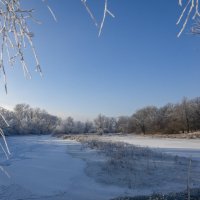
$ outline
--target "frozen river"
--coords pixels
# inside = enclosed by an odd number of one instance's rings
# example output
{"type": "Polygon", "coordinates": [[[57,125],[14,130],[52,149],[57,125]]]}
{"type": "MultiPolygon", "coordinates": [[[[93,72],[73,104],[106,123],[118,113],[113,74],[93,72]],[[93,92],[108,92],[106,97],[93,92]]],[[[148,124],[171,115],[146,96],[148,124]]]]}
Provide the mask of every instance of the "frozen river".
{"type": "Polygon", "coordinates": [[[176,155],[191,158],[194,160],[200,160],[200,139],[188,139],[168,138],[159,138],[147,136],[129,135],[125,135],[127,136],[120,135],[122,136],[105,136],[101,137],[101,140],[116,142],[122,142],[138,146],[144,147],[148,147],[153,149],[156,150],[174,155],[176,155]]]}
{"type": "MultiPolygon", "coordinates": [[[[0,200],[7,200],[59,200],[108,200],[120,196],[126,196],[132,194],[129,189],[96,182],[93,178],[86,176],[85,169],[87,164],[84,158],[90,159],[90,162],[94,162],[100,159],[105,159],[94,151],[83,151],[80,143],[68,140],[64,140],[53,138],[49,136],[22,136],[20,137],[11,137],[7,138],[11,153],[11,157],[7,161],[2,151],[0,158],[0,164],[2,171],[0,171],[0,200]]],[[[184,156],[192,156],[196,159],[200,159],[200,149],[199,140],[183,141],[172,141],[159,139],[159,140],[152,139],[113,137],[103,138],[106,140],[122,141],[137,145],[148,146],[155,148],[160,147],[160,150],[168,153],[177,154],[184,156]]],[[[138,193],[143,195],[143,192],[138,193]]]]}
{"type": "Polygon", "coordinates": [[[1,157],[1,165],[9,176],[9,178],[1,170],[0,175],[0,200],[13,200],[17,199],[24,200],[34,199],[41,200],[95,200],[104,200],[126,193],[125,189],[96,183],[93,179],[88,177],[84,172],[86,163],[82,159],[74,157],[67,153],[67,147],[72,146],[76,150],[80,150],[80,144],[72,141],[65,141],[53,138],[49,136],[23,136],[19,137],[11,137],[7,138],[10,149],[12,154],[10,160],[5,160],[2,152],[1,157]]]}

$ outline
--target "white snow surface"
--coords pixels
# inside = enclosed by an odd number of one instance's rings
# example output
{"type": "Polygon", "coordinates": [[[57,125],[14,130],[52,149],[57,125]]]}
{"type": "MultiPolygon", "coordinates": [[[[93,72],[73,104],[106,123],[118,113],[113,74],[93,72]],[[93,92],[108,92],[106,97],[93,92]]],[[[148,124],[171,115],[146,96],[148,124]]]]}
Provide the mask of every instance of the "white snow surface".
{"type": "MultiPolygon", "coordinates": [[[[105,185],[95,182],[94,179],[88,177],[84,171],[87,164],[80,158],[75,158],[68,154],[67,153],[67,146],[80,147],[80,143],[53,138],[49,136],[23,136],[19,137],[11,137],[7,138],[12,154],[11,158],[5,161],[3,153],[1,155],[0,165],[9,173],[10,177],[9,179],[4,173],[0,171],[0,200],[30,200],[28,199],[40,200],[104,200],[119,196],[120,195],[125,195],[126,190],[118,187],[105,185]]],[[[88,157],[90,157],[90,152],[88,152],[88,157]]]]}
{"type": "MultiPolygon", "coordinates": [[[[58,139],[47,136],[20,136],[18,137],[8,137],[7,139],[12,155],[10,159],[6,160],[3,153],[0,152],[0,166],[9,174],[10,178],[7,177],[5,173],[0,171],[0,199],[3,200],[59,200],[108,200],[115,197],[122,196],[127,196],[153,193],[149,190],[131,190],[126,188],[100,183],[96,182],[95,179],[86,175],[85,171],[87,164],[87,158],[91,163],[105,158],[93,150],[82,150],[81,144],[75,141],[58,139]],[[77,156],[72,156],[74,152],[77,156]]],[[[100,138],[103,140],[119,141],[141,146],[146,146],[151,147],[157,150],[187,157],[191,157],[200,160],[200,140],[157,139],[153,138],[133,136],[116,136],[106,137],[104,136],[100,138]]]]}

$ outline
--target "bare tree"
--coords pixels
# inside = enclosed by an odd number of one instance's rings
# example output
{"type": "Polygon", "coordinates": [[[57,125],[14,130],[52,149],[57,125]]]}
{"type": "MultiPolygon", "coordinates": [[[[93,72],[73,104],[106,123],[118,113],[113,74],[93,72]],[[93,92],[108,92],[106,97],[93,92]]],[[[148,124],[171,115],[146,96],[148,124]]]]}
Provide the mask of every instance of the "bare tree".
{"type": "Polygon", "coordinates": [[[129,129],[129,123],[130,117],[126,116],[120,116],[117,121],[117,131],[123,133],[128,133],[129,132],[128,127],[129,129]]]}
{"type": "Polygon", "coordinates": [[[184,126],[185,124],[185,128],[187,132],[188,133],[189,133],[191,129],[191,118],[192,114],[191,111],[192,113],[190,102],[186,97],[184,97],[181,104],[182,116],[184,126]]]}
{"type": "Polygon", "coordinates": [[[146,132],[154,130],[153,128],[155,124],[157,117],[157,108],[153,106],[149,106],[139,110],[132,116],[133,120],[135,120],[135,123],[143,134],[146,134],[146,132]]]}
{"type": "Polygon", "coordinates": [[[95,120],[94,118],[94,123],[96,127],[96,129],[99,134],[103,134],[104,132],[105,125],[106,119],[107,118],[103,115],[99,114],[97,118],[95,120]]]}

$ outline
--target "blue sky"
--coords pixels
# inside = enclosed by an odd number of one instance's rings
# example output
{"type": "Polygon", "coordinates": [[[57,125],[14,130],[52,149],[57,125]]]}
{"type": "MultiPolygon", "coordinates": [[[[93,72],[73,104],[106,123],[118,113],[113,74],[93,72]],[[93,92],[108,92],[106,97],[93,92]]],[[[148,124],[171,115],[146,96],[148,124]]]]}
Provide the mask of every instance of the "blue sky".
{"type": "MultiPolygon", "coordinates": [[[[23,71],[17,64],[14,69],[7,68],[8,80],[8,95],[6,95],[3,89],[3,80],[0,78],[1,86],[0,91],[1,95],[0,104],[3,106],[12,107],[18,103],[27,103],[35,107],[40,107],[46,109],[51,113],[66,116],[70,115],[77,119],[91,119],[100,113],[110,116],[130,115],[139,108],[149,105],[161,106],[169,102],[179,102],[184,96],[192,98],[200,95],[199,84],[200,86],[200,50],[199,46],[200,38],[187,33],[187,29],[179,40],[176,36],[181,27],[175,25],[181,10],[178,6],[178,0],[109,0],[109,9],[116,15],[115,19],[108,17],[105,22],[102,35],[98,39],[98,31],[89,17],[80,0],[49,0],[49,3],[56,14],[58,21],[56,24],[44,4],[39,0],[32,0],[24,2],[24,6],[37,8],[35,14],[43,23],[42,25],[30,24],[31,28],[35,35],[34,41],[44,75],[42,79],[34,70],[33,56],[28,50],[26,54],[32,76],[32,80],[26,80],[23,76],[23,71]]],[[[95,0],[88,0],[99,20],[102,15],[103,7],[102,1],[95,0]]]]}

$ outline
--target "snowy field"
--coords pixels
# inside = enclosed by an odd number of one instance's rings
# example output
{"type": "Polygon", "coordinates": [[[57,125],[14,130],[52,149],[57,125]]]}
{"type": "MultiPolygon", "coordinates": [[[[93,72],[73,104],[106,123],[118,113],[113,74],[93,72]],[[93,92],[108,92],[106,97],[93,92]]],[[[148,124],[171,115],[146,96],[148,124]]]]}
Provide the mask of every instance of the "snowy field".
{"type": "MultiPolygon", "coordinates": [[[[83,148],[81,144],[76,141],[56,139],[49,136],[23,136],[21,137],[9,137],[8,141],[12,155],[8,161],[1,152],[1,156],[0,164],[5,171],[0,172],[0,200],[7,200],[76,200],[108,200],[115,197],[121,196],[125,196],[149,194],[156,191],[156,188],[150,189],[139,188],[132,189],[115,184],[106,183],[98,181],[95,177],[99,172],[99,166],[95,165],[106,160],[105,156],[96,152],[98,151],[83,148]]],[[[187,157],[187,158],[192,156],[196,161],[200,160],[200,140],[171,140],[136,137],[127,138],[127,137],[116,136],[114,137],[101,137],[101,140],[121,141],[142,146],[149,146],[156,150],[187,157]]],[[[173,184],[166,187],[170,190],[172,186],[175,188],[176,184],[172,183],[173,184]]],[[[166,170],[170,174],[170,170],[166,170]]],[[[187,171],[187,166],[185,170],[187,171]]]]}

